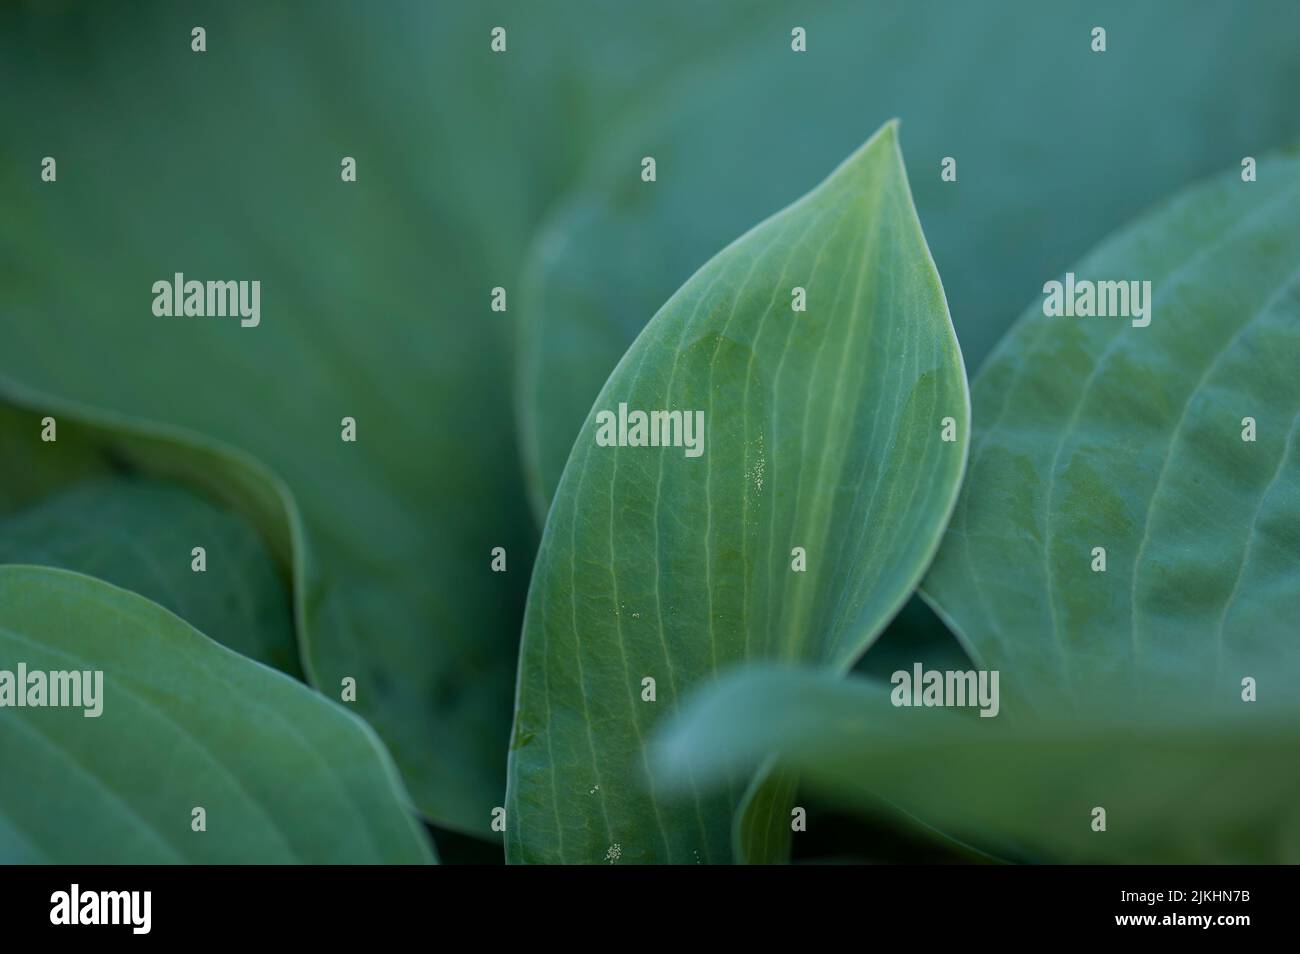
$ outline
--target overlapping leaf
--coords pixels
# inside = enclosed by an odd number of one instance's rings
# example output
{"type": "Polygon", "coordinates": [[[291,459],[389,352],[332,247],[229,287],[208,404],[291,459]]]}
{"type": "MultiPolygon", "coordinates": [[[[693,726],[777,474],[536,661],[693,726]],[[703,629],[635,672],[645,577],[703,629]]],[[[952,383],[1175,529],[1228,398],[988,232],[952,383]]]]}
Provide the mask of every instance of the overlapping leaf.
{"type": "Polygon", "coordinates": [[[224,645],[296,676],[301,676],[290,583],[299,568],[295,552],[301,550],[297,514],[283,486],[259,464],[234,450],[172,428],[144,425],[6,385],[0,410],[0,562],[59,566],[96,576],[157,601],[224,645]],[[194,572],[194,547],[203,547],[205,570],[194,572]]]}
{"type": "Polygon", "coordinates": [[[911,201],[892,123],[806,197],[744,235],[701,269],[657,314],[607,382],[573,451],[544,533],[526,612],[510,770],[507,854],[513,861],[725,861],[731,856],[730,825],[742,778],[721,796],[671,799],[646,772],[645,738],[662,715],[675,710],[685,692],[747,656],[805,659],[843,670],[852,664],[916,585],[949,512],[964,462],[967,401],[961,361],[941,289],[911,201]],[[682,447],[597,446],[597,412],[622,405],[633,409],[703,413],[702,455],[690,458],[682,447]],[[806,289],[807,312],[791,310],[795,286],[806,289]],[[944,418],[951,418],[953,442],[943,441],[944,418]],[[798,570],[796,547],[806,554],[806,571],[798,570]]]}
{"type": "Polygon", "coordinates": [[[81,707],[4,707],[0,717],[0,861],[56,863],[377,863],[419,863],[433,859],[427,838],[412,813],[391,760],[366,724],[288,677],[227,650],[149,600],[89,577],[51,568],[0,566],[0,670],[103,672],[99,716],[87,719],[81,707]],[[205,831],[196,830],[195,807],[204,809],[205,831]]]}
{"type": "Polygon", "coordinates": [[[1252,707],[1224,699],[1188,708],[1186,698],[1152,697],[1143,700],[1099,688],[1083,708],[1031,711],[1005,702],[996,718],[964,717],[946,709],[895,707],[888,684],[856,678],[842,680],[811,671],[755,667],[722,679],[692,701],[665,733],[654,764],[663,783],[675,790],[721,789],[732,772],[754,768],[773,755],[811,787],[853,811],[880,816],[895,804],[954,834],[1017,860],[1140,863],[1295,863],[1300,860],[1300,704],[1279,685],[1252,707]]]}
{"type": "Polygon", "coordinates": [[[231,649],[300,678],[289,592],[260,539],[242,519],[175,485],[138,479],[121,478],[81,483],[32,507],[0,518],[0,564],[32,564],[61,567],[91,575],[148,597],[231,649]],[[195,571],[193,548],[202,547],[201,570],[195,571]]]}
{"type": "MultiPolygon", "coordinates": [[[[751,783],[733,820],[733,848],[736,861],[752,864],[785,863],[791,858],[793,843],[789,813],[800,790],[798,773],[782,767],[773,758],[751,783]]],[[[854,667],[854,673],[886,678],[900,667],[910,669],[917,661],[927,668],[966,670],[970,664],[958,642],[921,598],[913,596],[893,618],[854,667]]],[[[906,813],[895,810],[888,819],[888,826],[909,828],[920,837],[937,840],[950,850],[955,846],[951,838],[911,819],[906,813]]],[[[979,855],[963,845],[955,845],[965,855],[979,855]]]]}

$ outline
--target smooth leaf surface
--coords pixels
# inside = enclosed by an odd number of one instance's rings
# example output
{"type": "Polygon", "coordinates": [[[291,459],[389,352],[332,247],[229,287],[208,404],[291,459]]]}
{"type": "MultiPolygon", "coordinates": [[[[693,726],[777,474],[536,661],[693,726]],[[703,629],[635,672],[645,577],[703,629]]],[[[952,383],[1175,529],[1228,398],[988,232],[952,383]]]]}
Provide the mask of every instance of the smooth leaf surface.
{"type": "Polygon", "coordinates": [[[153,602],[90,577],[51,568],[0,566],[0,670],[103,671],[102,712],[88,719],[78,707],[0,707],[0,861],[52,863],[418,863],[433,860],[427,838],[409,808],[394,766],[372,731],[362,721],[288,677],[223,648],[153,602]],[[192,809],[205,808],[207,831],[192,831],[192,809]]]}
{"type": "Polygon", "coordinates": [[[0,383],[0,558],[0,562],[55,565],[97,576],[154,600],[229,647],[298,677],[301,673],[294,618],[302,619],[304,609],[289,602],[302,586],[288,586],[302,570],[300,517],[283,483],[254,460],[236,450],[179,429],[142,423],[52,398],[9,383],[0,383]],[[203,545],[211,562],[210,572],[191,572],[193,547],[203,545]]]}
{"type": "Polygon", "coordinates": [[[747,656],[805,659],[842,671],[850,667],[914,588],[947,518],[965,460],[968,403],[961,360],[937,274],[920,230],[891,122],[807,196],[747,233],[703,267],[656,315],[610,377],[576,444],[543,535],[525,617],[508,794],[507,854],[510,861],[728,861],[731,819],[745,779],[714,797],[667,798],[647,771],[643,741],[662,715],[675,710],[685,692],[747,656]],[[598,410],[616,411],[620,402],[632,409],[703,413],[703,453],[692,459],[682,447],[596,446],[598,410]],[[791,311],[793,286],[806,288],[808,311],[791,311]],[[954,418],[956,441],[940,440],[944,417],[954,418]],[[656,701],[643,701],[644,679],[655,679],[656,701]],[[793,569],[796,546],[806,553],[806,572],[793,569]]]}
{"type": "Polygon", "coordinates": [[[0,516],[0,564],[32,564],[64,568],[94,576],[155,601],[228,648],[301,679],[289,592],[263,542],[243,518],[177,485],[144,479],[120,477],[85,481],[18,512],[0,516]],[[202,546],[206,569],[194,571],[192,549],[202,546]]]}
{"type": "Polygon", "coordinates": [[[940,553],[923,588],[983,666],[1005,670],[1004,682],[1050,706],[1065,704],[1100,681],[1139,689],[1153,683],[1176,683],[1187,693],[1235,698],[1243,678],[1296,661],[1295,610],[1300,593],[1300,260],[1300,160],[1293,157],[1260,164],[1258,182],[1245,183],[1237,169],[1177,197],[1105,243],[1073,269],[1079,280],[1151,280],[1151,324],[1141,328],[1122,318],[1044,317],[1041,299],[1030,306],[976,381],[972,466],[940,553]],[[1257,441],[1243,441],[1243,418],[1256,420],[1257,441]],[[1105,571],[1096,572],[1098,547],[1105,549],[1105,571]]]}
{"type": "Polygon", "coordinates": [[[788,203],[823,167],[825,156],[846,154],[859,140],[862,116],[898,115],[907,133],[905,148],[918,208],[942,278],[971,374],[1041,284],[1125,222],[1186,183],[1300,137],[1292,91],[1300,86],[1300,62],[1291,39],[1300,31],[1300,7],[1288,0],[1253,2],[1246,8],[1165,0],[1096,2],[1077,8],[1028,0],[990,5],[921,0],[907,3],[814,3],[738,17],[729,42],[688,70],[666,72],[603,142],[581,181],[547,219],[533,248],[521,323],[519,418],[535,516],[544,517],[574,439],[607,376],[658,305],[722,245],[772,208],[788,203]],[[657,158],[657,182],[641,183],[638,164],[646,154],[657,158]],[[1091,51],[1091,29],[1101,23],[1108,29],[1108,51],[1091,51]],[[792,52],[790,31],[796,23],[807,29],[807,52],[792,52]],[[941,179],[943,158],[956,160],[956,181],[941,179]]]}
{"type": "Polygon", "coordinates": [[[797,669],[752,666],[704,689],[664,731],[653,763],[663,784],[684,791],[724,787],[728,776],[775,756],[786,769],[800,772],[804,784],[850,810],[878,816],[887,810],[884,798],[934,825],[1002,855],[1028,861],[1134,863],[1295,863],[1300,860],[1300,707],[1281,685],[1253,705],[1227,700],[1185,709],[1177,699],[1147,697],[1141,704],[1119,693],[1096,692],[1085,711],[1036,712],[1006,704],[994,719],[949,709],[894,707],[889,684],[797,669]],[[1093,831],[1093,809],[1106,810],[1106,831],[1093,831]]]}

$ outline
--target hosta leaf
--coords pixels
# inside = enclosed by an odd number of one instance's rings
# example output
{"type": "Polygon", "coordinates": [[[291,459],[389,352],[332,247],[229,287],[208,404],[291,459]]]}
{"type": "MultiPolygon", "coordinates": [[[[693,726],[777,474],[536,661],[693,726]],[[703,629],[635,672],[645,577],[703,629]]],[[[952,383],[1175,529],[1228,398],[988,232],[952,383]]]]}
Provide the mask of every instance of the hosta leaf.
{"type": "Polygon", "coordinates": [[[225,649],[153,602],[90,577],[51,568],[0,566],[0,670],[36,672],[103,671],[99,716],[89,719],[81,707],[2,707],[0,716],[0,861],[62,863],[287,863],[423,862],[433,859],[427,838],[408,808],[394,766],[371,730],[360,720],[286,676],[225,649]],[[194,808],[204,808],[206,831],[194,831],[194,808]]]}
{"type": "Polygon", "coordinates": [[[1260,164],[1257,182],[1243,182],[1238,170],[1184,193],[1108,241],[1073,269],[1077,280],[1150,280],[1150,325],[1138,328],[1127,318],[1045,317],[1042,299],[1031,305],[977,379],[972,466],[955,516],[924,589],[984,665],[1005,670],[1017,691],[1056,706],[1100,680],[1132,687],[1174,681],[1189,692],[1237,696],[1242,679],[1296,658],[1295,610],[1300,593],[1300,210],[1300,159],[1288,158],[1260,164]],[[1245,418],[1254,418],[1258,439],[1246,440],[1245,418]]]}
{"type": "Polygon", "coordinates": [[[509,778],[507,849],[511,861],[724,861],[730,857],[730,821],[744,779],[717,797],[669,798],[645,772],[644,740],[661,715],[674,711],[685,691],[748,656],[811,660],[841,671],[849,667],[911,592],[946,521],[963,466],[967,412],[965,381],[943,294],[910,199],[894,127],[890,123],[807,196],[744,235],[698,271],[656,315],[609,379],[576,443],[542,537],[525,620],[509,778]],[[632,411],[673,410],[703,415],[701,454],[691,458],[684,447],[597,446],[599,415],[622,404],[632,411]],[[806,289],[807,312],[792,311],[795,286],[806,289]],[[655,701],[643,701],[647,679],[654,679],[655,701]],[[797,571],[796,547],[806,554],[806,571],[797,571]],[[942,440],[945,417],[956,440],[942,440]]]}
{"type": "Polygon", "coordinates": [[[229,448],[174,429],[139,424],[53,399],[7,384],[0,384],[0,539],[0,562],[54,565],[93,575],[155,600],[224,645],[298,677],[301,673],[288,582],[299,569],[294,553],[301,550],[297,514],[283,485],[255,462],[229,448]],[[202,545],[207,570],[194,573],[192,550],[202,545]]]}
{"type": "Polygon", "coordinates": [[[782,769],[774,762],[764,766],[754,777],[741,799],[733,815],[731,840],[734,862],[745,864],[777,864],[786,862],[790,856],[792,832],[788,814],[799,789],[798,773],[782,769]]]}
{"type": "Polygon", "coordinates": [[[959,836],[1021,860],[1168,863],[1295,863],[1300,860],[1300,708],[1280,677],[1254,706],[1228,700],[1186,708],[1176,699],[1149,697],[1140,704],[1118,693],[1097,693],[1086,710],[1031,712],[1006,703],[995,718],[964,717],[945,709],[894,707],[889,685],[857,678],[842,680],[812,671],[755,667],[726,677],[702,691],[665,730],[653,764],[663,785],[682,791],[724,787],[729,773],[752,768],[773,755],[789,770],[798,770],[805,786],[829,796],[849,810],[880,815],[886,799],[959,836]],[[1094,831],[1094,809],[1104,808],[1106,831],[1094,831]]]}
{"type": "Polygon", "coordinates": [[[242,518],[176,485],[150,480],[118,478],[86,481],[16,513],[0,516],[0,562],[63,567],[99,578],[152,599],[226,647],[300,678],[289,593],[262,541],[242,518]],[[195,573],[192,549],[203,547],[204,571],[195,573]]]}
{"type": "Polygon", "coordinates": [[[843,154],[858,141],[861,116],[899,114],[908,132],[905,152],[920,214],[941,273],[968,367],[973,371],[1041,283],[1156,199],[1212,171],[1300,136],[1300,114],[1293,105],[1300,69],[1292,39],[1300,29],[1300,6],[1288,0],[1268,0],[1239,7],[1165,0],[1093,2],[1084,10],[1027,0],[995,5],[950,2],[801,4],[796,15],[785,4],[771,16],[748,10],[736,18],[730,40],[690,70],[663,71],[660,83],[646,83],[641,105],[609,133],[577,188],[549,216],[533,249],[519,356],[521,434],[536,515],[544,515],[575,436],[604,381],[654,309],[718,248],[768,210],[786,203],[820,170],[824,156],[843,154]],[[657,182],[647,187],[636,175],[646,154],[657,158],[657,182]],[[1108,30],[1108,51],[1093,53],[1090,32],[1099,23],[1108,30]],[[791,51],[791,28],[807,28],[807,51],[791,51]],[[940,178],[943,157],[956,159],[956,182],[940,178]],[[1151,135],[1152,116],[1160,116],[1160,135],[1151,135]]]}

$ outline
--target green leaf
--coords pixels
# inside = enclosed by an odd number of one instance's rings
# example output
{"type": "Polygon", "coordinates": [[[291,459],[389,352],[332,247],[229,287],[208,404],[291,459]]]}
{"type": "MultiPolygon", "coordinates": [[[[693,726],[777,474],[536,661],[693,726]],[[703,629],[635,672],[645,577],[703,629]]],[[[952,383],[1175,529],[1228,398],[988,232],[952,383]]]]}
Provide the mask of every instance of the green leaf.
{"type": "Polygon", "coordinates": [[[121,477],[81,482],[26,509],[0,517],[0,563],[45,565],[70,569],[105,580],[157,602],[225,646],[300,679],[301,675],[292,618],[290,597],[263,542],[242,518],[174,484],[121,477]],[[194,572],[192,549],[203,547],[205,570],[194,572]]]}
{"type": "Polygon", "coordinates": [[[968,367],[973,372],[1041,283],[1158,198],[1214,170],[1300,137],[1300,118],[1292,94],[1300,79],[1292,37],[1300,31],[1300,6],[1286,0],[1251,4],[1248,9],[1168,0],[1091,3],[1085,12],[1030,0],[1012,0],[992,10],[981,4],[879,4],[802,5],[797,19],[783,5],[770,16],[756,9],[734,19],[730,38],[687,69],[664,70],[621,124],[612,126],[578,186],[549,215],[534,246],[522,313],[518,408],[534,513],[544,516],[574,439],[604,381],[654,309],[717,249],[759,217],[791,200],[823,167],[824,157],[844,154],[859,141],[861,116],[900,115],[909,131],[905,151],[917,204],[943,281],[968,367]],[[1108,29],[1109,51],[1092,53],[1090,30],[1100,22],[1108,29]],[[657,183],[639,181],[639,162],[646,154],[657,157],[657,183]],[[807,28],[807,53],[790,50],[790,29],[796,23],[807,28]],[[940,177],[943,157],[957,160],[956,182],[940,177]]]}
{"type": "Polygon", "coordinates": [[[742,864],[780,864],[789,860],[792,840],[789,812],[799,790],[799,777],[796,773],[781,769],[773,762],[762,767],[751,781],[734,813],[731,838],[734,862],[742,864]]]}
{"type": "Polygon", "coordinates": [[[300,517],[282,482],[245,454],[178,429],[140,423],[45,396],[0,379],[0,457],[10,465],[0,470],[0,562],[56,565],[101,577],[157,601],[224,644],[297,677],[301,671],[293,617],[302,618],[302,606],[292,608],[284,585],[302,571],[300,517]],[[202,544],[212,562],[209,573],[191,572],[192,548],[202,544]]]}
{"type": "Polygon", "coordinates": [[[745,657],[803,658],[841,671],[851,666],[915,587],[948,516],[964,464],[968,410],[964,373],[941,287],[913,208],[893,124],[888,124],[810,194],[747,233],[702,268],[656,315],[610,377],[575,446],[544,531],[525,618],[508,799],[507,854],[512,861],[723,861],[731,856],[730,823],[744,779],[719,796],[669,799],[645,773],[644,738],[691,688],[745,657]],[[703,414],[702,455],[691,458],[682,447],[596,446],[598,411],[615,411],[622,402],[631,410],[678,410],[703,414]],[[806,288],[807,312],[792,311],[792,287],[806,288]],[[645,678],[655,679],[656,702],[641,701],[645,678]],[[953,418],[956,441],[941,440],[942,419],[953,418]],[[806,551],[806,572],[793,571],[795,547],[806,551]]]}
{"type": "Polygon", "coordinates": [[[244,516],[282,568],[293,566],[301,546],[299,520],[291,497],[278,478],[254,459],[232,447],[179,428],[140,421],[47,395],[0,378],[0,455],[11,465],[0,471],[0,513],[10,513],[39,503],[48,496],[88,480],[139,477],[182,484],[244,516]],[[43,437],[47,417],[53,429],[47,442],[43,437]]]}
{"type": "Polygon", "coordinates": [[[0,707],[0,861],[46,863],[418,863],[433,860],[426,836],[408,808],[395,768],[372,731],[361,720],[284,675],[229,651],[149,600],[89,577],[50,568],[0,566],[0,669],[15,673],[20,662],[29,672],[103,671],[99,716],[88,719],[82,707],[0,707]],[[194,807],[206,810],[206,832],[192,830],[194,807]]]}
{"type": "Polygon", "coordinates": [[[1045,317],[1042,297],[1030,306],[976,381],[972,467],[939,555],[924,590],[983,666],[1007,671],[1004,684],[1049,706],[1062,705],[1100,681],[1136,689],[1155,683],[1176,683],[1189,693],[1236,697],[1241,679],[1298,659],[1293,617],[1300,584],[1300,235],[1300,158],[1260,163],[1257,182],[1243,182],[1238,170],[1186,192],[1106,242],[1072,270],[1078,280],[1149,280],[1152,284],[1150,325],[1137,328],[1126,318],[1045,317]],[[1243,418],[1257,421],[1257,441],[1243,441],[1243,418]],[[1101,571],[1095,549],[1105,549],[1105,571],[1101,571]]]}
{"type": "Polygon", "coordinates": [[[1023,860],[1128,863],[1296,863],[1300,858],[1300,712],[1281,678],[1258,703],[1204,700],[1189,708],[1176,698],[1096,692],[1086,710],[1032,712],[1004,704],[996,718],[981,718],[947,709],[894,707],[889,685],[856,678],[841,680],[819,672],[758,666],[728,675],[701,692],[663,732],[653,766],[662,785],[679,791],[724,787],[728,776],[775,757],[786,770],[800,771],[804,785],[851,811],[881,817],[891,802],[950,832],[1023,860]],[[1093,831],[1094,808],[1105,808],[1106,831],[1093,831]]]}

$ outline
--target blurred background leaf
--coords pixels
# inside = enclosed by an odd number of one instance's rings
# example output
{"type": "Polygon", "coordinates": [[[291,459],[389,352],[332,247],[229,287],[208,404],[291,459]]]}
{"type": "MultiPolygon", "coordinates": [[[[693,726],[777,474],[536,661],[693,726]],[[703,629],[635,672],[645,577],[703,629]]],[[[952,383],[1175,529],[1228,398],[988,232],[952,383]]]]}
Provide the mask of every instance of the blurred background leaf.
{"type": "Polygon", "coordinates": [[[233,450],[175,429],[133,423],[8,385],[0,390],[0,562],[58,566],[94,575],[154,600],[228,647],[301,679],[291,595],[297,517],[280,484],[254,461],[233,450]],[[193,547],[204,546],[207,572],[192,571],[193,547]]]}
{"type": "Polygon", "coordinates": [[[13,672],[20,661],[31,671],[102,671],[101,713],[89,719],[81,708],[6,708],[0,729],[0,860],[8,863],[422,863],[434,860],[427,837],[414,817],[392,762],[366,723],[284,675],[223,648],[153,602],[90,577],[47,567],[0,566],[0,667],[13,672]],[[204,808],[206,831],[193,830],[195,807],[204,808]]]}
{"type": "Polygon", "coordinates": [[[694,786],[723,788],[729,775],[775,756],[783,767],[800,772],[805,785],[848,812],[881,819],[902,808],[913,814],[913,824],[933,824],[1007,859],[1030,861],[1133,863],[1296,863],[1300,858],[1300,714],[1294,695],[1279,691],[1251,706],[1223,699],[1187,707],[1187,699],[1152,696],[1139,700],[1102,683],[1092,683],[1085,708],[1033,711],[1002,698],[1002,710],[994,718],[981,718],[971,710],[894,707],[887,683],[805,670],[753,666],[727,675],[692,698],[679,718],[664,728],[654,762],[662,784],[687,792],[694,786]],[[1105,808],[1106,831],[1093,831],[1093,809],[1105,808]]]}
{"type": "Polygon", "coordinates": [[[150,598],[229,648],[301,679],[288,593],[259,537],[241,518],[174,484],[130,478],[116,478],[83,482],[28,509],[0,518],[0,564],[26,563],[70,569],[86,573],[150,598]],[[202,545],[206,570],[193,572],[191,550],[202,545]]]}
{"type": "MultiPolygon", "coordinates": [[[[774,760],[752,781],[733,819],[733,853],[738,863],[771,864],[825,857],[855,857],[876,862],[907,861],[983,861],[996,860],[882,802],[879,810],[869,818],[837,815],[833,806],[818,798],[818,792],[800,787],[797,773],[779,767],[774,760]],[[794,839],[787,812],[796,801],[806,809],[810,823],[805,836],[794,839]]],[[[972,666],[959,641],[922,598],[912,596],[852,668],[854,673],[886,679],[895,671],[920,663],[927,669],[965,670],[972,666]]]]}

